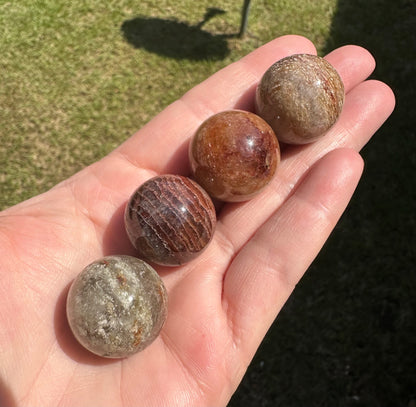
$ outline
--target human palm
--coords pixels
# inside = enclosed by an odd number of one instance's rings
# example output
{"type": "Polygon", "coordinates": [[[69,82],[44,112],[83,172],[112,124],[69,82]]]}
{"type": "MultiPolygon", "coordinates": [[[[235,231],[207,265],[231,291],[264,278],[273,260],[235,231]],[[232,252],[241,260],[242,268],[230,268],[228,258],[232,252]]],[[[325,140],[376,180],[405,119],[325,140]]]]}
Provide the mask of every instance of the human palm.
{"type": "Polygon", "coordinates": [[[235,108],[252,110],[255,86],[263,73],[273,62],[291,53],[316,53],[312,44],[304,38],[290,36],[277,39],[216,74],[174,103],[108,156],[45,193],[0,213],[0,403],[5,405],[56,406],[108,405],[115,406],[224,406],[238,385],[265,333],[297,283],[324,243],[348,203],[362,172],[362,161],[357,152],[369,139],[393,110],[394,98],[389,88],[380,82],[365,80],[374,68],[374,61],[367,51],[353,45],[336,50],[327,57],[343,77],[347,93],[346,101],[341,118],[325,137],[309,146],[283,147],[281,164],[274,180],[259,196],[245,203],[227,204],[220,209],[214,239],[200,257],[184,266],[176,268],[157,267],[169,294],[168,318],[160,336],[147,349],[126,359],[116,360],[99,358],[83,349],[72,336],[65,317],[65,302],[69,284],[87,264],[106,254],[135,254],[123,229],[123,211],[127,200],[136,187],[153,175],[165,173],[188,174],[187,145],[190,137],[202,121],[215,112],[235,108]]]}

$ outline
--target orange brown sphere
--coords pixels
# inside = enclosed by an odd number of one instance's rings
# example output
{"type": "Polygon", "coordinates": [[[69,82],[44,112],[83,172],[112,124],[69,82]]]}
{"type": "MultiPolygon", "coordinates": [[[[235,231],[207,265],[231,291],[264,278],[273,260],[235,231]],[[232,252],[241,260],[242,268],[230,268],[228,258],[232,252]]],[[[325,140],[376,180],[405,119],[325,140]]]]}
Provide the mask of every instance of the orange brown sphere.
{"type": "Polygon", "coordinates": [[[280,151],[278,142],[272,128],[262,119],[253,113],[239,110],[230,110],[213,115],[201,124],[191,142],[189,152],[191,167],[194,179],[207,191],[210,196],[216,199],[228,202],[234,202],[248,200],[261,191],[271,180],[280,161],[280,151]]]}

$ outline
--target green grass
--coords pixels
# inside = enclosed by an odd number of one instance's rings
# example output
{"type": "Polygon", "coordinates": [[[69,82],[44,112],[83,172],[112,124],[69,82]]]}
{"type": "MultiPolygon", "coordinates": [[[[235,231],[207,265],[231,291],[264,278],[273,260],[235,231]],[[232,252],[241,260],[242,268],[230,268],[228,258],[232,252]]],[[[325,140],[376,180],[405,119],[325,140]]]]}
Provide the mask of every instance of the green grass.
{"type": "Polygon", "coordinates": [[[324,249],[296,290],[261,346],[230,406],[331,406],[408,407],[416,397],[416,333],[415,216],[416,122],[414,113],[416,93],[416,4],[414,0],[278,0],[252,1],[247,35],[242,41],[232,36],[239,30],[242,1],[184,0],[179,1],[85,0],[28,0],[0,1],[0,210],[42,192],[110,151],[166,106],[209,75],[274,37],[289,33],[303,34],[313,40],[321,54],[345,43],[356,43],[368,47],[376,57],[378,65],[374,76],[389,83],[397,94],[398,106],[393,116],[363,152],[367,164],[364,177],[348,210],[324,249]],[[208,8],[222,9],[223,13],[218,13],[198,29],[208,8]],[[179,46],[172,33],[181,38],[179,46]]]}
{"type": "Polygon", "coordinates": [[[156,114],[190,88],[224,66],[278,35],[294,32],[310,36],[321,47],[330,27],[330,18],[335,4],[334,0],[318,2],[304,2],[303,6],[295,6],[293,2],[256,1],[252,3],[247,37],[243,41],[232,37],[239,29],[242,2],[228,1],[141,1],[123,0],[119,1],[77,0],[69,2],[50,0],[21,0],[14,2],[0,1],[0,66],[1,76],[0,99],[0,133],[2,141],[0,148],[1,183],[0,210],[46,190],[58,182],[109,152],[156,114]],[[202,21],[208,7],[222,9],[224,13],[215,16],[204,25],[197,35],[190,29],[202,21]],[[142,38],[141,44],[137,44],[137,32],[142,38]],[[145,31],[142,26],[148,21],[145,31]],[[181,33],[181,41],[176,40],[181,33]]]}

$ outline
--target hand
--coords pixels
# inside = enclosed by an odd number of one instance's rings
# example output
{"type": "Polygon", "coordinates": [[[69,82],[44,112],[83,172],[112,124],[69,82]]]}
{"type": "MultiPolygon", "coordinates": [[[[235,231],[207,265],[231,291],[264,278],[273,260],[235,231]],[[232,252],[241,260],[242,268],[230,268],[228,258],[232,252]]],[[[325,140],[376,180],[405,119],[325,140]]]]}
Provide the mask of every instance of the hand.
{"type": "Polygon", "coordinates": [[[0,398],[4,405],[56,406],[108,405],[115,406],[218,406],[226,404],[238,385],[263,337],[295,286],[317,254],[344,210],[359,180],[364,165],[358,152],[392,112],[394,104],[393,94],[387,86],[374,80],[365,81],[374,68],[374,60],[368,52],[359,47],[347,46],[336,50],[327,56],[343,78],[347,95],[341,118],[325,137],[310,145],[283,148],[281,165],[273,182],[257,197],[245,203],[225,205],[219,214],[214,239],[206,251],[191,263],[176,269],[158,268],[169,292],[169,315],[161,334],[152,345],[142,352],[123,360],[102,359],[87,352],[73,338],[65,318],[65,301],[69,284],[86,265],[104,255],[134,253],[123,229],[122,215],[127,200],[136,187],[152,176],[163,173],[188,174],[187,146],[190,138],[201,122],[213,113],[232,108],[252,110],[255,86],[266,69],[276,60],[293,53],[316,53],[312,44],[305,38],[290,36],[277,39],[217,73],[172,104],[111,154],[45,193],[2,212],[0,218],[0,398]]]}

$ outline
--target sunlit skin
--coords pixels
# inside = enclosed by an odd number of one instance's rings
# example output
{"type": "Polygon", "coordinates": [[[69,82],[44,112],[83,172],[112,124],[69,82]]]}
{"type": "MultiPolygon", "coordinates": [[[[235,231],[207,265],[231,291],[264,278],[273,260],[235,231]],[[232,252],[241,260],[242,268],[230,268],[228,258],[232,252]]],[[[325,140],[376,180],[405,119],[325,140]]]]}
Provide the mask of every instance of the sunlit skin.
{"type": "Polygon", "coordinates": [[[169,297],[169,314],[160,336],[144,351],[126,359],[114,361],[100,358],[83,349],[71,335],[65,315],[65,300],[70,283],[87,264],[107,254],[135,254],[123,228],[124,207],[129,197],[139,184],[158,174],[173,173],[186,175],[189,171],[188,143],[198,126],[213,113],[228,109],[253,110],[255,88],[265,70],[278,59],[294,53],[316,53],[314,46],[301,36],[280,37],[222,70],[191,90],[161,113],[108,156],[45,193],[2,212],[0,221],[0,404],[40,406],[225,406],[241,380],[264,335],[296,285],[325,242],[351,198],[362,172],[363,162],[358,152],[393,111],[394,97],[389,87],[379,81],[365,79],[373,72],[375,63],[369,52],[356,46],[348,46],[335,50],[326,57],[340,74],[345,85],[346,99],[341,117],[328,134],[314,143],[299,147],[282,148],[282,160],[275,178],[260,194],[248,202],[225,205],[220,211],[214,238],[200,257],[179,268],[157,268],[167,288],[169,297]]]}

